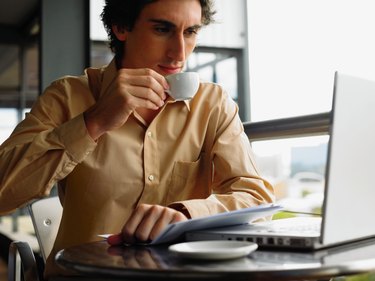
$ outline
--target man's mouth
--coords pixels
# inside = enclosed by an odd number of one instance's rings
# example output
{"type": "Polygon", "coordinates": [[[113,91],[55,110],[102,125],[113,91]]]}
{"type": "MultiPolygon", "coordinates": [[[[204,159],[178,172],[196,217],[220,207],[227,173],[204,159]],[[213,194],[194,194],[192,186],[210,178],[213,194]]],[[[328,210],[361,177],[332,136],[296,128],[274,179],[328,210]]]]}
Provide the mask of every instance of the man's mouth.
{"type": "Polygon", "coordinates": [[[168,75],[181,72],[182,71],[182,67],[165,66],[159,65],[159,67],[165,75],[168,75]]]}

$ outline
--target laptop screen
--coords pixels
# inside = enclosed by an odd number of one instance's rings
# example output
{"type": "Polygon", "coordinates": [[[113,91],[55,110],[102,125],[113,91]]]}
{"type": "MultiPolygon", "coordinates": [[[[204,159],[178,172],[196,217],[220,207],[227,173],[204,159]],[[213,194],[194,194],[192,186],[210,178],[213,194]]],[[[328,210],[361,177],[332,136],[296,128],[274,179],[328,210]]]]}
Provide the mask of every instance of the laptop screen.
{"type": "Polygon", "coordinates": [[[375,93],[375,81],[370,81],[336,72],[333,100],[331,132],[327,165],[326,178],[325,198],[323,208],[322,243],[326,245],[359,239],[375,235],[375,195],[375,93]]]}

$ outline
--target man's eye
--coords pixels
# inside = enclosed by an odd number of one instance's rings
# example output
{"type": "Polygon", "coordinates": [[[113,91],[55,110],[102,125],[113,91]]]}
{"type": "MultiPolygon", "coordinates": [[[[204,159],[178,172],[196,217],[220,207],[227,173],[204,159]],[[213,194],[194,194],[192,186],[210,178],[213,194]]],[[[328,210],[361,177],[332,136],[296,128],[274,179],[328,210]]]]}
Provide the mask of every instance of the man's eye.
{"type": "Polygon", "coordinates": [[[198,30],[196,29],[189,29],[185,31],[185,34],[189,36],[197,35],[198,34],[198,30]]]}
{"type": "Polygon", "coordinates": [[[166,27],[155,27],[155,31],[159,33],[166,33],[170,32],[170,28],[166,27]]]}

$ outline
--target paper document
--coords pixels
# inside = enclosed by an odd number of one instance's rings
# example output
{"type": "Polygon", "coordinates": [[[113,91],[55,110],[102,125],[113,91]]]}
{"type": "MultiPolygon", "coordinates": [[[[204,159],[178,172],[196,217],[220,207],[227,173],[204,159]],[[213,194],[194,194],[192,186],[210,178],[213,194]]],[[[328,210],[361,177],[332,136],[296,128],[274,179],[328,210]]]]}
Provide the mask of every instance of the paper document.
{"type": "Polygon", "coordinates": [[[231,226],[235,225],[246,224],[252,222],[257,219],[270,215],[282,209],[282,207],[278,205],[272,204],[265,204],[258,206],[236,210],[235,211],[225,212],[210,216],[203,217],[175,223],[168,225],[164,231],[149,244],[153,245],[172,242],[182,238],[185,232],[196,230],[199,230],[217,227],[231,226]]]}

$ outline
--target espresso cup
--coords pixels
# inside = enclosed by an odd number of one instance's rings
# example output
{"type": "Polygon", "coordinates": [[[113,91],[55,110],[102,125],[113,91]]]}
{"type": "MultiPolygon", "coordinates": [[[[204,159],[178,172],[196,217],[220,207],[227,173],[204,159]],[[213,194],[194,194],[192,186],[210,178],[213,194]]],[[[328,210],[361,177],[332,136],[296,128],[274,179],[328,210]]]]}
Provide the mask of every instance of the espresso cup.
{"type": "Polygon", "coordinates": [[[166,92],[175,100],[185,100],[192,99],[196,93],[199,87],[200,81],[198,73],[194,72],[181,72],[179,73],[172,74],[165,77],[170,87],[166,92]]]}

